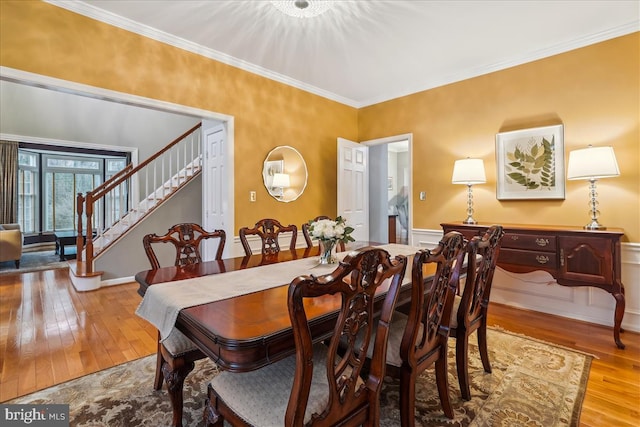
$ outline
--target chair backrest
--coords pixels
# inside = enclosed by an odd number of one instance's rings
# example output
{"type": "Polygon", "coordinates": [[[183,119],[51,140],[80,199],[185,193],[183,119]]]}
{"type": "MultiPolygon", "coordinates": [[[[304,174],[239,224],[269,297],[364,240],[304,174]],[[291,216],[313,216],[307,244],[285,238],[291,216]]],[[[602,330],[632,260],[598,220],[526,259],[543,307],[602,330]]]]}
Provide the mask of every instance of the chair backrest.
{"type": "Polygon", "coordinates": [[[253,228],[243,227],[239,230],[239,237],[246,255],[252,255],[252,250],[247,239],[248,235],[255,235],[259,236],[262,242],[262,247],[261,251],[263,255],[270,254],[276,254],[280,252],[279,237],[280,233],[292,232],[289,249],[294,251],[296,247],[297,231],[297,226],[293,225],[283,226],[278,220],[267,218],[257,222],[253,228]]]}
{"type": "Polygon", "coordinates": [[[467,274],[461,300],[457,313],[457,325],[463,325],[467,329],[485,314],[488,306],[493,277],[499,253],[501,241],[504,234],[503,226],[493,225],[481,236],[475,236],[471,241],[467,251],[467,274]]]}
{"type": "Polygon", "coordinates": [[[423,358],[430,355],[435,349],[447,344],[449,332],[449,326],[455,293],[464,261],[466,241],[461,233],[453,231],[444,235],[437,247],[431,250],[420,250],[414,255],[412,270],[412,299],[405,330],[400,347],[401,358],[415,368],[423,358]],[[425,270],[436,268],[432,281],[425,283],[425,270]]]}
{"type": "Polygon", "coordinates": [[[332,273],[321,276],[299,276],[291,282],[288,295],[288,305],[296,348],[296,364],[292,390],[286,412],[285,425],[302,425],[306,410],[313,378],[313,343],[306,309],[313,309],[313,305],[304,300],[317,298],[321,300],[331,295],[341,298],[342,308],[334,327],[327,352],[326,365],[321,371],[328,381],[328,400],[326,404],[309,425],[378,425],[380,393],[383,381],[390,321],[406,268],[406,257],[400,256],[392,260],[387,252],[380,248],[366,247],[349,253],[332,273]],[[377,324],[374,352],[369,371],[365,376],[363,369],[366,358],[356,356],[366,354],[370,339],[377,324]],[[382,304],[379,323],[375,321],[374,295],[379,288],[389,286],[382,304]],[[348,342],[348,346],[341,348],[340,341],[348,342]]]}
{"type": "Polygon", "coordinates": [[[153,270],[158,269],[161,267],[157,257],[152,247],[152,244],[161,243],[170,243],[174,245],[176,250],[175,266],[181,266],[198,263],[202,262],[200,251],[200,245],[202,240],[212,238],[219,238],[215,259],[221,260],[226,240],[226,234],[224,230],[216,230],[212,232],[205,231],[200,225],[192,223],[180,223],[171,227],[165,235],[159,236],[154,233],[145,235],[143,239],[143,245],[147,256],[151,264],[153,270]]]}
{"type": "MultiPolygon", "coordinates": [[[[302,224],[302,228],[303,236],[307,245],[307,249],[313,247],[313,240],[310,234],[309,230],[311,223],[322,219],[326,219],[331,220],[332,218],[322,215],[316,217],[312,220],[306,223],[302,224]]],[[[338,248],[340,252],[343,252],[347,249],[344,242],[338,242],[338,248]]]]}

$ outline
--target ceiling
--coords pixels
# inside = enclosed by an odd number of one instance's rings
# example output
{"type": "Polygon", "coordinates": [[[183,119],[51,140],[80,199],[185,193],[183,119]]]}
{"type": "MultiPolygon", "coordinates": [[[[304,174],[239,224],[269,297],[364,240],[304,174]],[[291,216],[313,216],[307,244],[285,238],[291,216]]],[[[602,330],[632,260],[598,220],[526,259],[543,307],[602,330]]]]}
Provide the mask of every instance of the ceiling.
{"type": "Polygon", "coordinates": [[[92,0],[85,2],[49,1],[56,5],[108,23],[250,71],[355,107],[361,107],[506,68],[585,46],[640,30],[640,0],[576,0],[420,1],[384,0],[334,1],[333,8],[314,18],[296,18],[285,15],[266,0],[169,1],[145,0],[92,0]]]}

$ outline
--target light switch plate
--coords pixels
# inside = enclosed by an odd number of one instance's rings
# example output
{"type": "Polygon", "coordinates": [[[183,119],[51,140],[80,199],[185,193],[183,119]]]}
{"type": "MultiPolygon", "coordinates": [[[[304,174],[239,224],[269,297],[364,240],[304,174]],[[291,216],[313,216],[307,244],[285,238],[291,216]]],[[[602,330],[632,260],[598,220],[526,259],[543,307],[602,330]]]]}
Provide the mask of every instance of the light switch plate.
{"type": "Polygon", "coordinates": [[[426,199],[426,193],[425,191],[421,191],[419,194],[419,198],[421,201],[425,201],[426,199]]]}
{"type": "Polygon", "coordinates": [[[256,200],[256,192],[254,191],[250,191],[250,202],[255,202],[256,200]]]}

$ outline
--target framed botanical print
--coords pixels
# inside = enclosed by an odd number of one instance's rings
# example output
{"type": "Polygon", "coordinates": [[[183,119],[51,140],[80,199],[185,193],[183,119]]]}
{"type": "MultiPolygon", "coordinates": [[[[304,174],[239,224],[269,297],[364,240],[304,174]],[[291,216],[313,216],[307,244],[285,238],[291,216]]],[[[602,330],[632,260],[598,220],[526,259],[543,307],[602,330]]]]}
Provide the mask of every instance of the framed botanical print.
{"type": "Polygon", "coordinates": [[[555,125],[500,133],[496,135],[497,194],[498,200],[549,199],[565,199],[564,147],[563,134],[563,125],[555,125]]]}

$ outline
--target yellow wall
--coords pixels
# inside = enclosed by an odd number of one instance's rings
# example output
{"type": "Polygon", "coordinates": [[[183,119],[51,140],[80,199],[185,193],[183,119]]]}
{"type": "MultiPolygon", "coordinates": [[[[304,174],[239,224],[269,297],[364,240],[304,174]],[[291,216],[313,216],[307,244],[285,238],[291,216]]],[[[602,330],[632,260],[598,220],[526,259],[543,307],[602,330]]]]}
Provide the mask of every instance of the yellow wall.
{"type": "Polygon", "coordinates": [[[284,222],[300,224],[313,216],[336,212],[336,137],[365,140],[411,132],[414,136],[414,227],[437,229],[441,221],[464,219],[466,206],[465,187],[450,184],[453,161],[470,155],[484,158],[488,182],[474,187],[476,218],[481,221],[573,225],[583,225],[588,221],[588,187],[585,181],[567,181],[565,201],[497,201],[495,194],[495,133],[553,124],[564,124],[565,152],[588,145],[614,145],[622,176],[598,182],[602,224],[625,228],[627,241],[640,242],[640,105],[640,32],[553,57],[408,96],[358,110],[197,55],[38,1],[0,1],[0,65],[20,70],[235,116],[235,169],[236,229],[269,215],[284,222]],[[284,205],[269,197],[261,181],[262,162],[270,150],[277,145],[291,145],[300,151],[307,163],[310,179],[304,194],[297,200],[284,205]],[[258,203],[248,203],[249,190],[258,191],[258,203]],[[419,191],[427,191],[427,202],[416,198],[419,191]]]}
{"type": "Polygon", "coordinates": [[[462,221],[466,216],[466,187],[450,184],[454,160],[467,157],[480,157],[484,160],[487,177],[487,184],[474,186],[475,218],[481,222],[515,223],[582,226],[590,220],[588,181],[566,181],[566,200],[497,201],[496,193],[495,135],[500,132],[559,124],[564,125],[565,167],[569,151],[590,145],[610,145],[614,147],[621,173],[620,177],[597,181],[602,225],[625,228],[625,241],[640,242],[640,33],[635,33],[570,52],[371,106],[359,110],[359,137],[361,141],[412,132],[414,137],[413,168],[414,228],[437,229],[441,221],[462,221]],[[427,201],[418,201],[419,191],[427,191],[427,201]]]}
{"type": "Polygon", "coordinates": [[[0,65],[12,68],[89,85],[235,116],[235,227],[254,224],[258,219],[267,216],[277,218],[284,223],[301,224],[320,214],[332,215],[337,211],[334,191],[324,191],[336,187],[337,136],[357,140],[357,110],[353,108],[218,62],[117,28],[42,2],[2,0],[0,4],[0,65]],[[270,150],[279,145],[290,145],[300,151],[306,161],[309,174],[307,189],[299,199],[290,203],[281,203],[269,196],[262,182],[262,164],[270,150]],[[249,203],[249,190],[257,190],[257,202],[249,203]]]}

